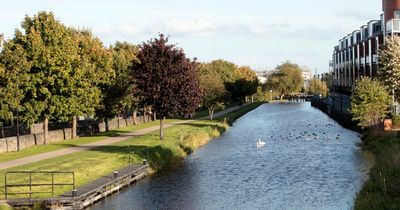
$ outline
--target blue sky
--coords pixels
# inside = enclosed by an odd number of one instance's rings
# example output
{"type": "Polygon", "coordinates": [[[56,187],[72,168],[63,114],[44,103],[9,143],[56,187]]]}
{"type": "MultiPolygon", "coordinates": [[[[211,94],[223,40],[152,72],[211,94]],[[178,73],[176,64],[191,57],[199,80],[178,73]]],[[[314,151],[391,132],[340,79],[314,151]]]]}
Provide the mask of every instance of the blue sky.
{"type": "Polygon", "coordinates": [[[220,58],[228,60],[240,65],[246,65],[256,69],[270,69],[287,60],[306,66],[313,70],[317,68],[319,73],[327,71],[333,48],[337,44],[338,40],[372,19],[378,19],[382,11],[381,0],[286,0],[184,0],[112,0],[25,0],[1,0],[2,8],[0,15],[0,33],[4,34],[6,38],[12,37],[15,28],[20,27],[20,23],[26,14],[32,15],[42,10],[53,11],[59,20],[69,26],[90,28],[106,45],[113,43],[117,40],[126,41],[137,44],[154,37],[160,32],[170,36],[170,41],[183,48],[189,57],[196,57],[201,61],[205,62],[220,58]]]}

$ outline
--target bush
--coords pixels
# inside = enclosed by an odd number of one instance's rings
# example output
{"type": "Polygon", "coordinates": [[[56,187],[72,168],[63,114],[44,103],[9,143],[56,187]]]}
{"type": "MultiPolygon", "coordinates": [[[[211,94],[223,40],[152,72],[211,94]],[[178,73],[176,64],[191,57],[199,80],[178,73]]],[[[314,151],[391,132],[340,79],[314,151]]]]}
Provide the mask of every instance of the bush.
{"type": "Polygon", "coordinates": [[[396,128],[400,127],[400,116],[396,114],[395,113],[392,117],[392,119],[393,127],[396,128]]]}

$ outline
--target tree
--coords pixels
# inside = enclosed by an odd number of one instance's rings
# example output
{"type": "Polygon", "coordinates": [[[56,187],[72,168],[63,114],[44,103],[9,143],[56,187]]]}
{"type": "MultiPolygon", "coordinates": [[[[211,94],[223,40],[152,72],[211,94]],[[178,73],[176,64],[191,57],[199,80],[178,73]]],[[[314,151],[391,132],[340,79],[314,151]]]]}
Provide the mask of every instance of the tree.
{"type": "Polygon", "coordinates": [[[140,103],[143,106],[151,106],[157,113],[160,118],[160,140],[164,139],[164,124],[165,118],[180,115],[186,117],[193,116],[196,108],[200,103],[202,94],[196,72],[196,63],[187,58],[183,50],[173,45],[168,44],[168,38],[162,34],[157,38],[153,39],[144,43],[140,46],[140,50],[137,57],[140,61],[133,63],[130,74],[132,78],[132,81],[135,86],[135,91],[142,97],[140,103]]]}
{"type": "Polygon", "coordinates": [[[357,120],[359,122],[358,125],[364,127],[368,128],[372,128],[373,133],[378,129],[382,119],[385,117],[388,112],[389,105],[390,101],[390,97],[384,85],[380,82],[374,79],[370,79],[369,77],[363,77],[359,80],[358,80],[353,88],[351,99],[351,112],[353,115],[353,120],[357,120]]]}
{"type": "Polygon", "coordinates": [[[204,91],[203,100],[203,106],[207,108],[209,114],[210,120],[213,120],[214,111],[219,109],[223,109],[224,107],[224,97],[226,93],[225,87],[221,78],[220,78],[214,73],[209,73],[211,74],[200,75],[199,79],[200,81],[200,85],[203,91],[204,91]]]}
{"type": "Polygon", "coordinates": [[[28,80],[27,70],[30,64],[24,60],[20,58],[24,56],[24,52],[21,47],[14,45],[13,41],[5,42],[4,49],[0,44],[0,49],[2,49],[0,56],[0,118],[12,121],[16,120],[17,132],[17,150],[20,151],[19,126],[20,121],[26,122],[30,122],[30,117],[25,117],[21,118],[20,113],[24,111],[26,107],[25,108],[23,102],[24,94],[24,90],[28,80]]]}
{"type": "MultiPolygon", "coordinates": [[[[100,88],[102,92],[102,97],[101,104],[96,110],[96,116],[108,122],[107,119],[114,117],[119,114],[131,108],[133,113],[136,113],[136,101],[131,90],[132,90],[132,86],[129,80],[129,69],[133,61],[136,60],[136,56],[138,52],[138,47],[130,44],[126,42],[116,42],[112,49],[112,57],[113,55],[112,67],[115,72],[115,78],[112,79],[110,83],[101,85],[100,84],[100,88]]],[[[133,122],[136,123],[136,114],[134,114],[133,122]]],[[[108,129],[108,126],[105,127],[108,129]]]]}
{"type": "Polygon", "coordinates": [[[309,81],[307,89],[309,94],[320,94],[324,97],[326,97],[328,93],[328,87],[326,82],[324,81],[319,80],[319,79],[314,78],[309,81]]]}
{"type": "Polygon", "coordinates": [[[257,90],[259,85],[259,81],[257,76],[255,72],[250,67],[246,66],[242,66],[235,70],[235,81],[234,85],[235,87],[235,91],[232,91],[232,96],[234,100],[239,100],[239,101],[245,98],[246,103],[247,101],[247,96],[252,96],[257,93],[257,90]]]}
{"type": "Polygon", "coordinates": [[[40,119],[44,119],[44,144],[48,139],[48,120],[68,120],[73,117],[73,128],[72,137],[76,137],[76,116],[94,114],[94,108],[100,103],[100,91],[97,85],[108,82],[114,76],[111,67],[111,54],[103,47],[101,42],[86,30],[76,30],[65,26],[50,13],[46,12],[40,12],[32,17],[26,17],[22,23],[23,32],[16,30],[14,38],[5,44],[2,57],[7,71],[15,70],[18,77],[22,77],[24,82],[19,88],[23,91],[23,97],[21,103],[23,107],[22,119],[30,124],[40,119]],[[19,59],[14,59],[17,54],[19,59]]]}
{"type": "Polygon", "coordinates": [[[112,67],[112,52],[104,47],[101,41],[88,30],[77,30],[73,30],[75,40],[78,47],[78,58],[76,61],[77,64],[71,73],[70,85],[71,89],[67,92],[70,94],[65,97],[69,99],[70,108],[64,115],[58,118],[66,120],[72,118],[72,138],[76,137],[77,117],[75,116],[89,116],[95,114],[96,108],[100,106],[101,102],[102,93],[100,88],[109,84],[115,78],[115,72],[112,67]]]}
{"type": "Polygon", "coordinates": [[[227,89],[231,92],[232,98],[234,101],[238,101],[243,102],[243,101],[247,102],[246,96],[252,95],[258,92],[257,91],[257,90],[259,83],[258,79],[250,80],[246,80],[245,78],[241,78],[239,79],[238,79],[232,83],[228,83],[227,85],[227,89]]]}
{"type": "Polygon", "coordinates": [[[377,72],[379,80],[390,89],[395,91],[396,95],[400,97],[400,91],[399,93],[400,87],[400,37],[396,36],[391,37],[387,37],[384,44],[379,52],[379,61],[378,68],[377,72]]]}
{"type": "Polygon", "coordinates": [[[276,71],[272,73],[269,77],[267,82],[269,83],[268,86],[272,87],[274,91],[274,92],[278,92],[281,96],[280,95],[281,101],[285,95],[291,94],[300,91],[303,84],[304,83],[301,71],[301,68],[296,64],[291,63],[288,61],[276,67],[276,71]]]}
{"type": "Polygon", "coordinates": [[[235,64],[228,61],[223,60],[219,59],[220,60],[215,60],[209,63],[204,64],[200,64],[198,71],[199,75],[213,74],[217,75],[221,78],[224,83],[230,82],[234,82],[236,80],[235,75],[235,71],[237,70],[237,66],[235,64]]]}

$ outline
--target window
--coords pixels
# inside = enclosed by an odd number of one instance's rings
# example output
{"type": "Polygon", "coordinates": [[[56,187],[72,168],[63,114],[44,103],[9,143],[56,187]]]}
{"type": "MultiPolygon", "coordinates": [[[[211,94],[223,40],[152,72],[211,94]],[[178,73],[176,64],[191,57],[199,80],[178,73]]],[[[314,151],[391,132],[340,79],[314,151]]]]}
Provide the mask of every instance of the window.
{"type": "Polygon", "coordinates": [[[400,19],[400,10],[395,10],[394,13],[394,19],[400,19]]]}

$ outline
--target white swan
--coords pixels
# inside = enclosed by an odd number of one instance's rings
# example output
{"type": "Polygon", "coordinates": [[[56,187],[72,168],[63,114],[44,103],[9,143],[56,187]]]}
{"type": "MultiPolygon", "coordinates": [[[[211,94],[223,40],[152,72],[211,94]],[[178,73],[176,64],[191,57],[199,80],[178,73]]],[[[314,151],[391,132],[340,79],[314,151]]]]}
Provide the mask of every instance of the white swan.
{"type": "Polygon", "coordinates": [[[265,146],[266,143],[262,141],[259,139],[258,140],[256,143],[256,147],[258,148],[262,148],[261,147],[265,146]]]}

